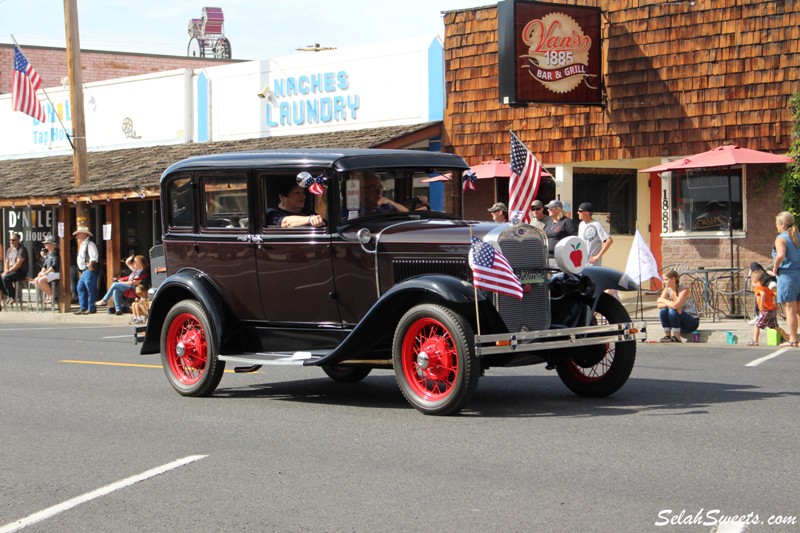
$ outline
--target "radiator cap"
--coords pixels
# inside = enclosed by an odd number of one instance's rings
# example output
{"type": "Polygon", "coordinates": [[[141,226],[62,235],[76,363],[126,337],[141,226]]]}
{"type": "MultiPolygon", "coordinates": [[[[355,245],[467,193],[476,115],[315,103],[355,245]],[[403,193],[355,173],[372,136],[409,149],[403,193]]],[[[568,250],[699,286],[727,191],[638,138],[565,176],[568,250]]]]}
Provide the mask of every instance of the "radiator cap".
{"type": "Polygon", "coordinates": [[[556,245],[554,251],[554,256],[556,264],[561,271],[573,274],[578,274],[586,267],[588,260],[588,249],[586,243],[581,239],[575,236],[570,236],[559,241],[556,245]]]}

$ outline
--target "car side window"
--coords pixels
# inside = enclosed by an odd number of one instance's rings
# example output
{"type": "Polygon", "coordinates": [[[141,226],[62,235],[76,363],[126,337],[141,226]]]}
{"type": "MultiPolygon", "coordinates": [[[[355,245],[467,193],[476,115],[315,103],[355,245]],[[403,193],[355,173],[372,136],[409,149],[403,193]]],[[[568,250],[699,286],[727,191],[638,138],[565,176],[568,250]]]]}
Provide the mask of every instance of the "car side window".
{"type": "MultiPolygon", "coordinates": [[[[297,179],[298,171],[290,174],[262,174],[259,178],[262,187],[266,209],[263,227],[270,229],[279,228],[284,229],[299,228],[311,226],[316,227],[321,227],[327,219],[326,191],[320,196],[313,194],[299,184],[297,179]]],[[[320,175],[318,171],[315,175],[320,175]]]]}
{"type": "Polygon", "coordinates": [[[167,187],[167,194],[169,210],[168,213],[169,217],[168,222],[170,227],[182,229],[191,229],[194,225],[194,207],[192,185],[191,177],[185,177],[172,180],[167,187]]]}
{"type": "Polygon", "coordinates": [[[249,210],[247,176],[202,176],[201,180],[202,196],[203,201],[202,226],[208,228],[231,230],[243,230],[249,227],[249,210]]]}

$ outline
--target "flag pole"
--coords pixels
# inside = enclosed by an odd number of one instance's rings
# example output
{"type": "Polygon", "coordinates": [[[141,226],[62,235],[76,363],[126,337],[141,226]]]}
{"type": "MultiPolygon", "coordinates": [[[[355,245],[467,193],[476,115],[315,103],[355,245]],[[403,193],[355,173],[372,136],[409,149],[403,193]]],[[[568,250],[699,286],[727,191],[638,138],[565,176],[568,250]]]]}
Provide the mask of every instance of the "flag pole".
{"type": "MultiPolygon", "coordinates": [[[[476,317],[477,335],[481,337],[481,327],[480,323],[478,301],[477,288],[474,281],[474,270],[473,272],[473,287],[475,306],[476,317]]],[[[473,253],[473,246],[472,242],[473,232],[473,227],[470,223],[469,229],[470,241],[470,255],[474,254],[473,253]]]]}
{"type": "MultiPolygon", "coordinates": [[[[637,260],[639,272],[638,273],[637,293],[638,293],[637,297],[638,299],[637,306],[639,310],[639,318],[644,321],[643,310],[643,299],[641,283],[642,283],[642,274],[641,270],[642,266],[641,257],[641,249],[637,241],[637,260]]],[[[636,233],[639,234],[638,221],[636,224],[636,233]]]]}
{"type": "MultiPolygon", "coordinates": [[[[76,149],[74,145],[70,134],[65,127],[61,118],[59,114],[55,112],[55,107],[53,103],[48,94],[44,88],[38,89],[44,94],[47,100],[50,104],[52,109],[54,110],[53,113],[58,119],[60,125],[65,133],[67,139],[73,151],[76,149]]],[[[16,40],[12,33],[11,35],[12,41],[17,48],[24,54],[22,48],[16,40]]]]}

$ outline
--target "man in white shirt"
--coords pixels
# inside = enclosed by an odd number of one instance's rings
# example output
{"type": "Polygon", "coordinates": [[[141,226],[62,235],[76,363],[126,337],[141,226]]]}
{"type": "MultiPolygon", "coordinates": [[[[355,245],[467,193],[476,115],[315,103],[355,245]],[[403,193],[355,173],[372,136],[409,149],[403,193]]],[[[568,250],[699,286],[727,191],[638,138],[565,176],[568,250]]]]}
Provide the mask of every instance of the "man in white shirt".
{"type": "Polygon", "coordinates": [[[97,273],[99,258],[99,253],[96,244],[91,240],[92,234],[88,228],[79,226],[73,234],[75,237],[78,245],[77,258],[77,265],[80,276],[77,285],[78,298],[80,309],[74,314],[79,315],[93,314],[96,313],[97,288],[97,273]]]}
{"type": "Polygon", "coordinates": [[[599,222],[592,219],[593,209],[592,203],[587,202],[579,204],[578,211],[580,222],[578,230],[578,237],[586,242],[588,251],[588,264],[595,266],[602,266],[602,257],[607,251],[613,243],[613,240],[603,226],[599,222]]]}

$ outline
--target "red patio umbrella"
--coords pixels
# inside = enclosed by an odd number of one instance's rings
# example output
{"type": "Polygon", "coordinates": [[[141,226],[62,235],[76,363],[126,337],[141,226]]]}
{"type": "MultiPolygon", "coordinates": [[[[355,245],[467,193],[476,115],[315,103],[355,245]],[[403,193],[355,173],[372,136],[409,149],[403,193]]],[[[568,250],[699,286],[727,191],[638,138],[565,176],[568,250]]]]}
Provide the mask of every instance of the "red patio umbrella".
{"type": "MultiPolygon", "coordinates": [[[[499,177],[510,177],[511,173],[510,164],[498,159],[484,161],[476,165],[470,167],[476,175],[477,179],[493,179],[499,177]]],[[[544,175],[552,177],[552,176],[547,170],[543,168],[541,173],[544,175]]]]}
{"type": "Polygon", "coordinates": [[[789,163],[794,161],[791,157],[744,148],[734,145],[724,145],[705,152],[677,159],[673,161],[645,169],[639,172],[658,172],[687,169],[728,167],[745,164],[774,164],[789,163]]]}

